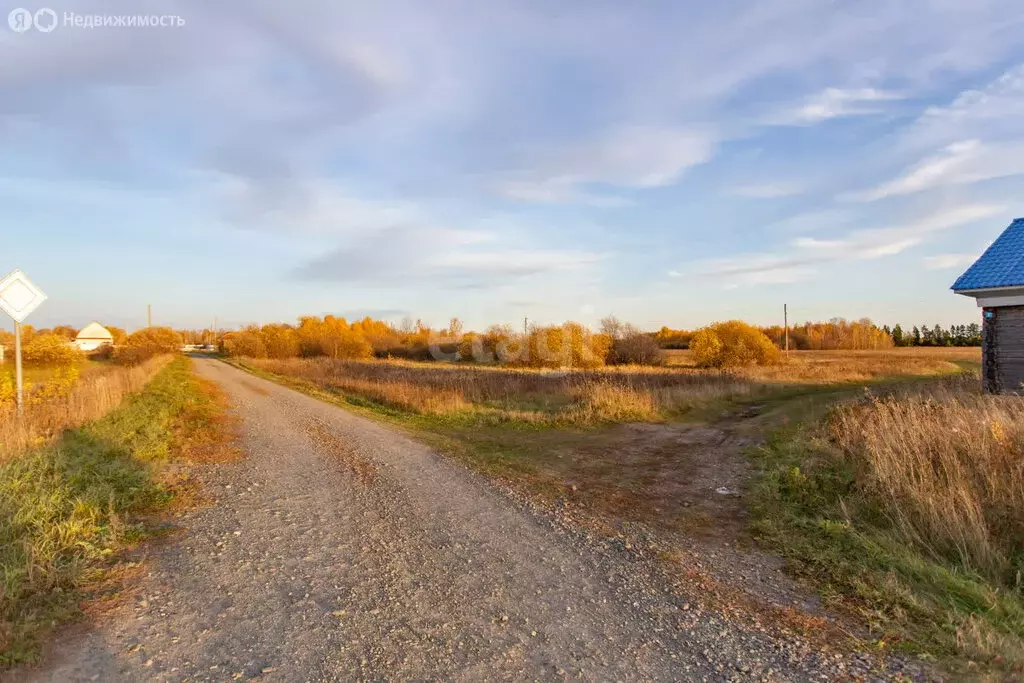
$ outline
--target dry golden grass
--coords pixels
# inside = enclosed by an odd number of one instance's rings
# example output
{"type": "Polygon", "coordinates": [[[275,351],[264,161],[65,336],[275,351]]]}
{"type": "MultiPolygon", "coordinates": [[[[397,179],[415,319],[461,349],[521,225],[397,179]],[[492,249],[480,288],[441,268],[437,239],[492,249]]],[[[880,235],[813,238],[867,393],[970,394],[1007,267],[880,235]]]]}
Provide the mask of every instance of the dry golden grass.
{"type": "Polygon", "coordinates": [[[1024,588],[1024,435],[1024,405],[1019,397],[981,395],[975,378],[959,378],[919,393],[869,400],[837,409],[830,422],[833,438],[858,471],[858,477],[879,500],[886,501],[887,514],[909,541],[1011,588],[1024,588]]]}
{"type": "Polygon", "coordinates": [[[13,401],[0,402],[0,462],[25,449],[42,444],[58,435],[66,428],[79,426],[104,415],[120,404],[125,395],[140,390],[156,373],[170,362],[172,356],[163,356],[131,368],[113,365],[90,369],[69,383],[64,373],[53,383],[36,387],[34,392],[27,395],[23,419],[18,419],[13,401]]]}
{"type": "Polygon", "coordinates": [[[607,421],[620,422],[645,422],[657,420],[660,416],[660,406],[651,392],[643,391],[624,386],[619,386],[607,381],[597,381],[574,388],[574,401],[567,415],[569,421],[582,423],[607,421]]]}
{"type": "MultiPolygon", "coordinates": [[[[980,349],[975,347],[915,347],[881,350],[851,351],[791,351],[788,356],[783,354],[782,363],[775,365],[737,368],[730,371],[733,375],[751,380],[774,383],[823,384],[872,380],[903,376],[923,376],[955,373],[961,369],[957,362],[980,363],[980,349]]],[[[696,368],[696,362],[688,350],[670,350],[665,352],[669,368],[696,368]]]]}
{"type": "Polygon", "coordinates": [[[484,413],[503,419],[537,422],[548,421],[579,423],[607,421],[650,421],[712,401],[751,396],[759,390],[758,385],[727,373],[708,371],[686,371],[634,366],[625,366],[596,370],[553,371],[399,361],[351,361],[318,358],[280,360],[248,359],[244,362],[255,368],[276,374],[303,379],[323,387],[353,393],[391,407],[427,415],[449,415],[461,413],[484,413]]]}
{"type": "Polygon", "coordinates": [[[905,376],[923,376],[955,373],[962,369],[952,361],[974,361],[979,355],[978,349],[901,349],[884,351],[794,352],[781,365],[723,370],[698,369],[687,363],[685,352],[674,352],[673,367],[613,366],[590,370],[542,370],[480,365],[402,361],[349,361],[324,358],[279,360],[245,359],[246,364],[272,373],[304,379],[322,387],[353,393],[393,408],[428,415],[484,412],[501,418],[530,421],[598,422],[603,421],[651,421],[718,401],[756,397],[786,385],[827,384],[905,376]]]}
{"type": "Polygon", "coordinates": [[[828,597],[863,614],[880,639],[943,658],[958,671],[1002,672],[1014,681],[1024,670],[1024,401],[1020,397],[982,395],[976,373],[904,385],[880,398],[872,395],[834,407],[824,424],[810,425],[769,442],[760,452],[764,474],[751,496],[760,535],[798,563],[793,568],[820,581],[828,597]]]}

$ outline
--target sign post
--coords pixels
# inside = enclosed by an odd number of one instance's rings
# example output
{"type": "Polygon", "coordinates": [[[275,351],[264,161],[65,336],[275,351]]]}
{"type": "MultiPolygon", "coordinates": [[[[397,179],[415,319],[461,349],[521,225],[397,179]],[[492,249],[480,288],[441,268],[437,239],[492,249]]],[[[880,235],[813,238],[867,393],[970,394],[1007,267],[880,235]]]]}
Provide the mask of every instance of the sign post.
{"type": "Polygon", "coordinates": [[[19,416],[23,413],[23,381],[21,344],[22,340],[21,322],[32,312],[48,297],[37,287],[19,270],[15,270],[0,279],[0,308],[14,320],[15,326],[15,355],[17,408],[19,416]]]}
{"type": "Polygon", "coordinates": [[[15,322],[15,357],[16,379],[16,402],[19,418],[23,411],[23,375],[22,364],[21,341],[21,322],[15,322]]]}

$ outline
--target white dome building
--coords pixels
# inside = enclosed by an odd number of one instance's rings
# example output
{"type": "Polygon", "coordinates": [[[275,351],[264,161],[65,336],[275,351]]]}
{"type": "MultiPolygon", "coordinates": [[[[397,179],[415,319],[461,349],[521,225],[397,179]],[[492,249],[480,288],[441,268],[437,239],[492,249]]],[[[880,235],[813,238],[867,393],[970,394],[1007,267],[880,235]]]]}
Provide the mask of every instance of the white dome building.
{"type": "Polygon", "coordinates": [[[97,322],[92,322],[79,332],[74,342],[75,346],[80,350],[84,352],[88,352],[93,351],[105,345],[113,345],[113,336],[109,331],[97,322]]]}

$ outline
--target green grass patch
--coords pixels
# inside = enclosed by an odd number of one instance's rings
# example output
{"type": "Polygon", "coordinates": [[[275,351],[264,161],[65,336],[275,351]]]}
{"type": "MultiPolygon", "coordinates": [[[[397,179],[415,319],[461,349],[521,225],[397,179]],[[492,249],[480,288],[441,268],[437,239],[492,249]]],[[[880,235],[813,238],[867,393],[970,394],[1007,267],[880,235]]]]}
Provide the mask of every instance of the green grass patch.
{"type": "Polygon", "coordinates": [[[1020,589],[999,584],[903,536],[887,516],[885,502],[871,498],[848,459],[842,457],[818,423],[810,422],[780,428],[753,455],[762,472],[750,495],[755,532],[773,550],[787,559],[791,571],[815,584],[827,603],[858,615],[870,627],[871,641],[880,649],[895,648],[938,660],[957,673],[1005,675],[1024,671],[1024,595],[1020,589]]]}
{"type": "Polygon", "coordinates": [[[171,479],[164,475],[165,466],[198,429],[208,429],[214,422],[195,418],[221,413],[215,394],[192,374],[189,359],[179,357],[160,372],[142,391],[127,398],[122,405],[103,418],[63,433],[56,443],[27,452],[0,465],[0,668],[34,660],[38,656],[43,638],[56,625],[79,615],[84,592],[102,583],[116,569],[118,553],[148,534],[141,516],[163,510],[176,495],[171,479]]]}

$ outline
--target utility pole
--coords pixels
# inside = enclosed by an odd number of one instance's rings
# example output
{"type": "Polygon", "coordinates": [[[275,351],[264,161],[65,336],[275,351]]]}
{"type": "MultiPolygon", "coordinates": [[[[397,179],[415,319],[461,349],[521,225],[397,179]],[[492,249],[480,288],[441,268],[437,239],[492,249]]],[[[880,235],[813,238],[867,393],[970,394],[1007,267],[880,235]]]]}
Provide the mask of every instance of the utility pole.
{"type": "Polygon", "coordinates": [[[524,336],[528,336],[529,335],[528,330],[528,317],[524,317],[524,328],[523,326],[524,332],[524,336]]]}
{"type": "Polygon", "coordinates": [[[789,341],[788,318],[788,304],[784,304],[784,315],[785,337],[785,351],[788,356],[789,350],[789,341]]]}
{"type": "Polygon", "coordinates": [[[152,327],[151,305],[147,303],[147,327],[152,327]]]}

